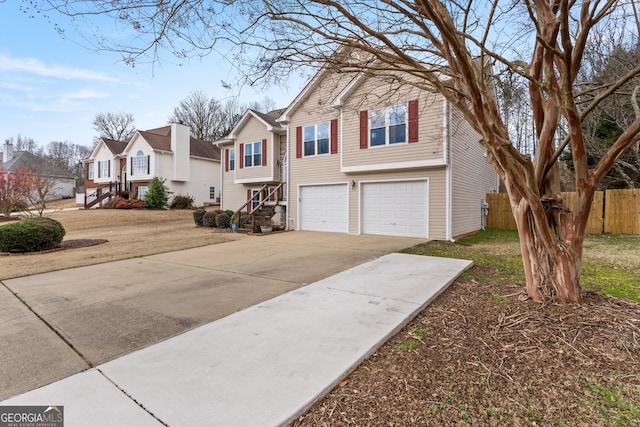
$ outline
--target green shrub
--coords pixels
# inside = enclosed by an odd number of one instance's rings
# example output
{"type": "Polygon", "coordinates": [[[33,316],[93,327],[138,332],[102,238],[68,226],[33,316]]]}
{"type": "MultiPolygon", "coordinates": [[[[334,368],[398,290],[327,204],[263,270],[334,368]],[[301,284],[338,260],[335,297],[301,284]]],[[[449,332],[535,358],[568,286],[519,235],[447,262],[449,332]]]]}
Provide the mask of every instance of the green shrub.
{"type": "Polygon", "coordinates": [[[208,227],[215,227],[216,223],[215,222],[216,215],[218,214],[217,211],[209,211],[204,214],[203,219],[203,226],[208,227]]]}
{"type": "Polygon", "coordinates": [[[225,212],[224,212],[217,214],[215,218],[216,226],[219,228],[229,228],[230,226],[230,216],[225,212]]]}
{"type": "Polygon", "coordinates": [[[40,251],[54,248],[58,246],[66,233],[61,223],[50,218],[42,217],[33,217],[24,219],[16,223],[5,225],[0,228],[0,252],[29,252],[40,251]]]}
{"type": "Polygon", "coordinates": [[[165,184],[165,180],[155,177],[149,182],[148,190],[144,196],[144,206],[149,209],[161,209],[167,206],[169,196],[171,193],[168,188],[165,184]]]}
{"type": "Polygon", "coordinates": [[[206,213],[206,210],[202,208],[198,208],[200,209],[196,209],[193,213],[194,223],[195,221],[196,226],[201,227],[204,225],[203,222],[203,218],[206,213]]]}
{"type": "Polygon", "coordinates": [[[195,199],[191,196],[187,194],[188,195],[175,195],[170,205],[170,209],[188,209],[192,208],[195,199]]]}

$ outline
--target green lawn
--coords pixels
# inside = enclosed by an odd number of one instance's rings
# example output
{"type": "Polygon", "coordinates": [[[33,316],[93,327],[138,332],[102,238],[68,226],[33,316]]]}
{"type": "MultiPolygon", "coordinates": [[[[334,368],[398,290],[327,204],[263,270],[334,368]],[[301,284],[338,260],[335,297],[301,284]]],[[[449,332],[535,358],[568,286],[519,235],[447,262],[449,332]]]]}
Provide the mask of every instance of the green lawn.
{"type": "MultiPolygon", "coordinates": [[[[520,252],[517,232],[513,230],[503,230],[487,229],[471,237],[459,240],[455,243],[432,241],[403,250],[402,253],[460,258],[473,260],[477,268],[466,272],[464,277],[487,282],[504,281],[524,283],[524,275],[520,252]]],[[[591,290],[640,302],[640,236],[632,235],[590,235],[585,238],[582,272],[582,285],[584,289],[591,290]]]]}

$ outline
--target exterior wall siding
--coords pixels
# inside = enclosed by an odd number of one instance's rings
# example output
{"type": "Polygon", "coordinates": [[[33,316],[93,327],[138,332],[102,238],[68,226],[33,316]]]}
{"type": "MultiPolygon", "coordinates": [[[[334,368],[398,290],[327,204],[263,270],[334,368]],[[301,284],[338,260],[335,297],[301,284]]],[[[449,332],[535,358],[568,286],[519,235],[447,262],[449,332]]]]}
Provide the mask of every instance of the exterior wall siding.
{"type": "Polygon", "coordinates": [[[242,182],[249,180],[253,180],[265,182],[273,180],[275,176],[274,171],[274,154],[273,133],[268,131],[264,123],[254,117],[250,117],[246,123],[240,130],[237,136],[235,145],[236,151],[236,167],[235,180],[242,182]],[[262,153],[262,157],[266,155],[266,166],[256,166],[240,168],[240,145],[247,143],[261,142],[263,139],[267,139],[267,151],[262,153]]]}
{"type": "Polygon", "coordinates": [[[478,142],[482,138],[466,121],[458,111],[454,110],[452,114],[452,118],[450,127],[452,196],[451,204],[452,214],[452,238],[480,230],[482,223],[481,200],[486,198],[485,194],[497,191],[497,174],[491,164],[487,161],[483,150],[478,142]]]}
{"type": "MultiPolygon", "coordinates": [[[[297,217],[298,211],[299,185],[303,185],[351,182],[349,178],[340,172],[341,148],[338,143],[338,154],[297,157],[296,136],[296,127],[301,126],[308,126],[321,123],[329,122],[334,119],[340,119],[339,110],[330,104],[337,94],[354,76],[353,74],[339,74],[327,73],[312,91],[306,95],[300,106],[294,111],[289,120],[289,139],[288,143],[289,159],[289,170],[287,218],[287,226],[292,229],[298,229],[297,217]]],[[[338,136],[341,132],[340,120],[338,120],[338,136]]]]}
{"type": "Polygon", "coordinates": [[[378,79],[370,78],[359,87],[350,97],[343,110],[343,128],[342,139],[343,159],[342,166],[347,168],[357,166],[364,166],[369,165],[373,168],[386,164],[395,164],[407,162],[426,161],[443,161],[443,101],[441,96],[412,87],[406,86],[394,91],[389,85],[378,79]],[[360,111],[387,107],[407,103],[413,100],[418,100],[418,143],[402,143],[371,147],[360,149],[360,111]]]}
{"type": "Polygon", "coordinates": [[[207,203],[215,203],[215,198],[210,198],[210,187],[215,187],[215,196],[221,193],[220,182],[219,163],[216,161],[200,159],[190,157],[190,176],[188,182],[167,180],[165,184],[168,186],[173,193],[172,196],[181,195],[189,195],[194,197],[194,205],[201,206],[207,203]]]}

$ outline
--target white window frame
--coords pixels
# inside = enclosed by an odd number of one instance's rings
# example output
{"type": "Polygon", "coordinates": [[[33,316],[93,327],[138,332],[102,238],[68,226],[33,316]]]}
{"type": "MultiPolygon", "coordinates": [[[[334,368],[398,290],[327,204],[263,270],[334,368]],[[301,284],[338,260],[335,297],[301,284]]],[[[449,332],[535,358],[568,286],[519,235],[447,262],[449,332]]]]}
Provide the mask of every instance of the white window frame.
{"type": "Polygon", "coordinates": [[[138,186],[137,189],[137,198],[141,200],[143,200],[145,195],[149,190],[148,184],[147,186],[138,186]]]}
{"type": "Polygon", "coordinates": [[[369,110],[369,128],[368,133],[369,143],[369,147],[377,147],[408,143],[408,104],[399,104],[397,105],[377,109],[369,110]],[[404,128],[404,139],[401,141],[391,142],[390,138],[392,127],[403,126],[404,128]],[[384,129],[384,144],[380,143],[373,145],[373,130],[384,129]],[[392,124],[391,121],[394,116],[394,111],[399,108],[403,108],[404,121],[399,123],[392,124]],[[380,123],[380,119],[384,119],[384,123],[380,123]],[[374,121],[376,122],[374,128],[374,121]]]}
{"type": "Polygon", "coordinates": [[[262,141],[256,141],[258,142],[244,143],[244,168],[257,167],[262,167],[262,141]],[[250,162],[247,161],[250,160],[250,162]]]}
{"type": "Polygon", "coordinates": [[[230,150],[229,148],[229,171],[234,171],[235,169],[235,148],[231,148],[230,150]]]}
{"type": "Polygon", "coordinates": [[[138,150],[136,156],[132,156],[132,168],[131,175],[147,175],[149,169],[148,160],[149,162],[149,157],[145,155],[142,150],[138,150]]]}
{"type": "Polygon", "coordinates": [[[111,161],[108,160],[104,161],[98,161],[98,178],[110,177],[110,162],[111,161]]]}
{"type": "Polygon", "coordinates": [[[330,123],[326,122],[320,123],[303,127],[303,145],[302,149],[304,157],[319,156],[330,155],[331,137],[330,123]],[[326,141],[326,151],[320,154],[320,145],[321,141],[326,141]],[[326,126],[326,137],[320,138],[320,127],[325,128],[326,126]],[[307,154],[307,149],[308,143],[313,143],[313,153],[307,154]],[[313,136],[309,139],[307,136],[307,130],[313,129],[313,136]]]}
{"type": "Polygon", "coordinates": [[[93,180],[94,178],[94,163],[92,162],[93,163],[88,163],[88,178],[89,180],[93,180]]]}

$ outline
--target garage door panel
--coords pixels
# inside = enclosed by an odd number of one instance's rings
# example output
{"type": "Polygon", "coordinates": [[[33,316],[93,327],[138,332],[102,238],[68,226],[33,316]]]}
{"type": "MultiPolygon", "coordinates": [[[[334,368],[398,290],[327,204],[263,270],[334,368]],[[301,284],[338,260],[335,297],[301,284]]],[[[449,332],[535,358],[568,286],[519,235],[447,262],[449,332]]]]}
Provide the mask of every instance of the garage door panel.
{"type": "Polygon", "coordinates": [[[307,186],[300,187],[300,230],[318,231],[348,232],[348,185],[329,185],[307,186]]]}
{"type": "Polygon", "coordinates": [[[377,183],[363,183],[361,198],[362,232],[366,234],[374,234],[417,237],[427,237],[428,207],[428,189],[427,180],[417,181],[377,183]]]}

